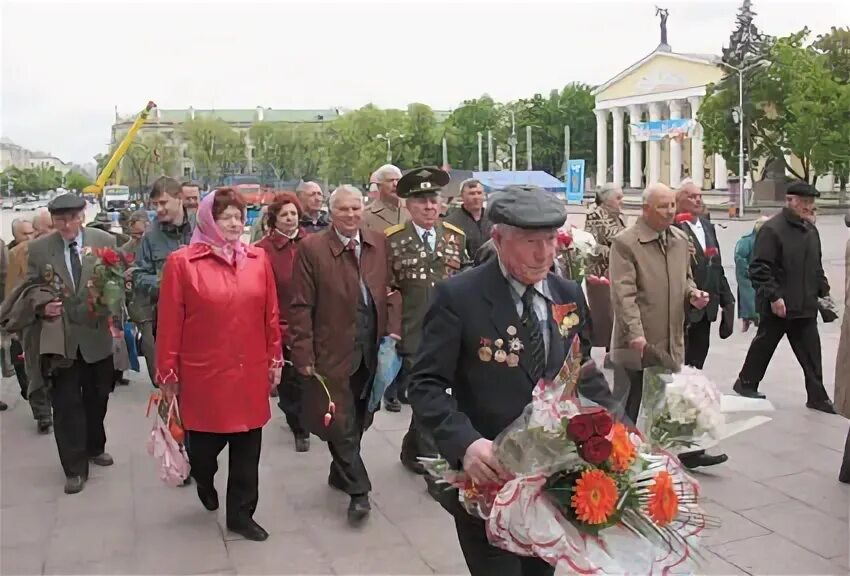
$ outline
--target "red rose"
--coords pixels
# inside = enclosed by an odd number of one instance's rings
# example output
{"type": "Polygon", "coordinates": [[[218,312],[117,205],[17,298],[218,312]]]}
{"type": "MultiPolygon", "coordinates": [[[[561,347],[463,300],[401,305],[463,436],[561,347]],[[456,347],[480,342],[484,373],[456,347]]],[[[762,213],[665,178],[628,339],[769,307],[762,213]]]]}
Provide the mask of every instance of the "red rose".
{"type": "Polygon", "coordinates": [[[565,230],[559,230],[557,237],[559,246],[563,249],[570,248],[568,247],[572,244],[573,238],[571,234],[565,230]]]}
{"type": "Polygon", "coordinates": [[[593,418],[591,414],[579,414],[569,419],[567,426],[567,434],[570,439],[577,443],[581,443],[586,441],[593,436],[594,430],[593,418]]]}
{"type": "Polygon", "coordinates": [[[111,267],[120,263],[120,259],[117,253],[111,249],[107,248],[103,248],[98,250],[97,255],[101,260],[104,265],[111,267]]]}
{"type": "Polygon", "coordinates": [[[611,453],[612,445],[610,441],[600,436],[593,436],[581,445],[579,449],[580,456],[587,462],[593,465],[600,465],[608,459],[611,453]]]}
{"type": "Polygon", "coordinates": [[[600,284],[607,286],[610,286],[610,282],[608,278],[603,276],[604,277],[600,277],[600,284]]]}
{"type": "Polygon", "coordinates": [[[601,283],[600,279],[598,276],[594,275],[588,275],[587,280],[588,284],[593,285],[597,285],[601,283]]]}
{"type": "Polygon", "coordinates": [[[704,253],[706,257],[711,258],[717,256],[719,252],[717,248],[715,247],[709,247],[705,249],[704,253]]]}
{"type": "Polygon", "coordinates": [[[686,222],[690,223],[694,223],[695,219],[693,215],[689,213],[681,213],[676,215],[675,220],[676,224],[681,225],[686,222]]]}
{"type": "Polygon", "coordinates": [[[125,263],[128,265],[132,265],[135,259],[135,254],[130,252],[131,253],[126,253],[124,257],[125,263]]]}
{"type": "Polygon", "coordinates": [[[603,437],[609,434],[613,425],[613,420],[609,412],[603,409],[601,409],[591,413],[594,430],[595,434],[603,437]]]}

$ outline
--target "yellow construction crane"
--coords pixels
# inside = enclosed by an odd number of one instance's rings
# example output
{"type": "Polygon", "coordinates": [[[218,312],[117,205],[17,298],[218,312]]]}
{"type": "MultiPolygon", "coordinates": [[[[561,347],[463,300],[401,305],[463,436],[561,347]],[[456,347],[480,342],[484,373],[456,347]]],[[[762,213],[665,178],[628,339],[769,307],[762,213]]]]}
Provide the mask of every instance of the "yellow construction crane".
{"type": "Polygon", "coordinates": [[[83,193],[86,194],[102,195],[105,186],[116,167],[121,160],[140,129],[147,119],[151,110],[157,106],[153,101],[149,101],[144,109],[138,116],[130,128],[97,178],[95,183],[84,188],[83,193]]]}

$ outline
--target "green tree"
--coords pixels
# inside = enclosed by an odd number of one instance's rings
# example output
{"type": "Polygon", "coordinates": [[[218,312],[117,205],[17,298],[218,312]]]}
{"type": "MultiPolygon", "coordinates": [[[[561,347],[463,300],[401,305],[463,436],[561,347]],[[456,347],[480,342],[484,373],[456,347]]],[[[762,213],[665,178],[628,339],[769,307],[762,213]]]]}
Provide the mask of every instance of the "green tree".
{"type": "Polygon", "coordinates": [[[345,182],[363,185],[368,182],[370,176],[375,169],[386,162],[387,154],[387,143],[378,136],[390,134],[392,141],[393,162],[398,162],[398,154],[403,148],[404,140],[399,138],[406,126],[406,115],[404,111],[396,110],[382,110],[370,104],[360,109],[348,113],[333,122],[327,129],[327,146],[329,161],[323,170],[325,178],[332,182],[345,182]]]}
{"type": "Polygon", "coordinates": [[[483,136],[482,153],[485,171],[487,168],[487,136],[488,130],[493,130],[495,142],[506,141],[507,135],[504,107],[485,94],[479,98],[464,101],[462,105],[453,111],[446,122],[445,128],[451,162],[456,168],[471,170],[478,170],[478,132],[483,136]]]}
{"type": "Polygon", "coordinates": [[[65,188],[70,190],[81,191],[88,185],[92,184],[92,180],[86,175],[72,171],[67,174],[65,180],[65,188]]]}
{"type": "Polygon", "coordinates": [[[559,91],[553,89],[547,99],[538,93],[529,99],[520,100],[516,109],[517,139],[517,168],[526,169],[527,147],[524,128],[532,125],[532,160],[534,169],[543,170],[555,176],[562,177],[565,172],[564,137],[565,126],[570,126],[571,132],[570,153],[572,157],[585,159],[588,164],[595,164],[595,117],[593,111],[595,101],[589,86],[578,83],[571,83],[559,91]]]}
{"type": "Polygon", "coordinates": [[[178,153],[176,147],[160,133],[142,133],[137,136],[130,146],[121,162],[121,166],[125,176],[131,176],[124,181],[134,185],[141,194],[148,189],[152,180],[161,175],[176,175],[178,165],[178,153]]]}
{"type": "Polygon", "coordinates": [[[194,163],[196,172],[205,183],[213,185],[219,184],[226,174],[239,173],[243,171],[247,160],[245,143],[242,135],[220,119],[200,117],[186,122],[183,126],[185,138],[189,145],[189,154],[194,163]]]}
{"type": "MultiPolygon", "coordinates": [[[[846,125],[846,113],[842,122],[840,111],[850,110],[846,101],[850,79],[850,27],[837,28],[833,26],[829,33],[820,35],[812,46],[825,61],[826,68],[832,76],[833,80],[839,84],[842,96],[835,102],[839,118],[836,126],[846,125]]],[[[850,152],[848,152],[850,134],[845,130],[843,134],[839,131],[833,129],[824,139],[823,144],[836,150],[836,156],[832,168],[839,181],[842,202],[846,201],[847,183],[850,178],[850,152]]]]}
{"type": "Polygon", "coordinates": [[[408,106],[406,116],[406,122],[402,132],[405,136],[399,142],[396,162],[409,168],[426,165],[440,165],[442,161],[442,140],[443,132],[438,125],[433,111],[429,106],[419,103],[413,103],[408,106]]]}

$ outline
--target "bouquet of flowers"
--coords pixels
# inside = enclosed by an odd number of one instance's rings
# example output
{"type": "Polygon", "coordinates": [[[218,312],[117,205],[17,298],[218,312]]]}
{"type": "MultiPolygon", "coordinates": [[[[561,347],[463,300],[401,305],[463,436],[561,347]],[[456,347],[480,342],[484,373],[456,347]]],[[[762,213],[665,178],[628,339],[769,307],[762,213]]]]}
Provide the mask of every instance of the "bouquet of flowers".
{"type": "Polygon", "coordinates": [[[466,511],[485,520],[489,543],[513,553],[540,558],[578,573],[609,574],[664,572],[698,557],[698,534],[712,522],[698,507],[698,484],[684,472],[677,458],[653,438],[617,422],[603,408],[582,406],[574,392],[581,370],[581,354],[577,337],[563,366],[554,381],[540,380],[533,391],[532,400],[518,419],[494,440],[494,450],[501,464],[514,478],[501,485],[475,485],[462,471],[453,470],[443,459],[423,459],[426,469],[441,482],[458,489],[460,500],[466,511]]]}
{"type": "Polygon", "coordinates": [[[591,234],[573,227],[569,230],[562,229],[558,231],[558,251],[556,257],[564,275],[580,284],[585,279],[588,258],[596,254],[596,242],[591,234]]]}
{"type": "Polygon", "coordinates": [[[638,427],[651,437],[659,447],[676,452],[692,447],[707,436],[718,440],[722,433],[724,418],[721,411],[721,395],[716,386],[699,370],[689,367],[684,367],[677,373],[670,373],[661,369],[651,368],[644,369],[644,383],[641,407],[641,414],[638,419],[638,427]]]}
{"type": "Polygon", "coordinates": [[[132,290],[132,284],[125,280],[126,271],[132,264],[134,260],[133,253],[124,255],[110,248],[100,248],[94,251],[96,259],[92,275],[87,284],[88,292],[88,307],[90,314],[103,317],[117,317],[121,315],[123,306],[125,290],[132,290]]]}

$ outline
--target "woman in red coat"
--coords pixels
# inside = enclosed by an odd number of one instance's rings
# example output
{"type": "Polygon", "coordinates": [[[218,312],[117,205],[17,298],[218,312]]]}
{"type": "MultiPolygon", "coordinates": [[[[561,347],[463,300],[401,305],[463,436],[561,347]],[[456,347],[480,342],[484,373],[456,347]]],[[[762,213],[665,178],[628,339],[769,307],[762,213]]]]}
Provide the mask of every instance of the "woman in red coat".
{"type": "MultiPolygon", "coordinates": [[[[302,208],[296,196],[288,191],[278,195],[268,208],[266,216],[266,229],[270,232],[255,245],[265,250],[271,263],[275,278],[280,314],[280,324],[285,358],[290,357],[290,343],[287,336],[287,312],[292,294],[292,279],[294,259],[300,242],[308,233],[298,225],[302,215],[302,208]]],[[[305,452],[309,450],[309,434],[300,423],[299,418],[301,409],[299,381],[291,364],[284,366],[278,405],[286,416],[287,423],[294,434],[296,452],[305,452]]]]}
{"type": "Polygon", "coordinates": [[[229,444],[229,469],[226,516],[228,529],[252,540],[265,540],[269,534],[252,519],[258,500],[258,466],[261,448],[262,428],[270,419],[269,394],[279,381],[282,362],[277,298],[273,271],[264,251],[241,243],[245,207],[236,192],[224,187],[205,197],[199,206],[196,226],[190,245],[171,253],[164,268],[158,306],[158,329],[156,343],[157,382],[167,397],[177,393],[183,424],[187,432],[188,454],[199,497],[208,510],[218,509],[218,495],[213,485],[218,453],[229,444]]]}

